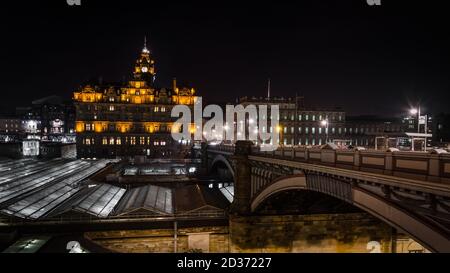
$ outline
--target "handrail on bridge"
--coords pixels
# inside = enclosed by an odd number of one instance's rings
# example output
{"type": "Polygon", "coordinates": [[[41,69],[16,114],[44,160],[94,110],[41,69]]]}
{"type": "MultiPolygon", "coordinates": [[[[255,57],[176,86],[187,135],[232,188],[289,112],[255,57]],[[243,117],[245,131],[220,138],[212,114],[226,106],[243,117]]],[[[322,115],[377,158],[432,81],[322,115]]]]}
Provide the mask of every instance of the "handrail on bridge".
{"type": "MultiPolygon", "coordinates": [[[[275,151],[261,151],[259,147],[254,144],[251,148],[251,155],[277,158],[314,164],[332,166],[338,168],[357,170],[374,173],[390,175],[415,179],[446,183],[450,184],[450,153],[442,149],[432,149],[427,152],[390,150],[384,151],[369,149],[364,149],[360,146],[353,149],[347,149],[334,145],[330,145],[326,144],[321,146],[288,146],[284,145],[280,146],[275,151]]],[[[212,152],[216,151],[221,152],[233,153],[235,149],[235,145],[219,145],[208,146],[207,149],[212,152]]]]}

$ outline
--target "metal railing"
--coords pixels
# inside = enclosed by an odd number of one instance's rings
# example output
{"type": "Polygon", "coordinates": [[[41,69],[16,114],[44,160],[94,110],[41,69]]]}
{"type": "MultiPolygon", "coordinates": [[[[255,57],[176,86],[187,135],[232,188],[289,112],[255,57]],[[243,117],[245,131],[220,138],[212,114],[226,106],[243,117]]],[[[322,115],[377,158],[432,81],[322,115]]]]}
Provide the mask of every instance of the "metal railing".
{"type": "MultiPolygon", "coordinates": [[[[288,147],[282,146],[274,151],[262,151],[256,146],[252,146],[251,151],[251,155],[308,163],[318,165],[324,165],[344,169],[350,169],[403,177],[408,176],[417,179],[438,182],[450,183],[450,152],[432,150],[427,152],[397,151],[364,150],[354,149],[344,149],[328,147],[314,147],[290,146],[288,147]]],[[[228,145],[216,145],[214,146],[208,146],[208,151],[212,152],[216,151],[221,152],[234,153],[234,146],[228,145]]]]}
{"type": "Polygon", "coordinates": [[[58,224],[88,223],[110,223],[133,222],[158,222],[163,221],[186,220],[222,219],[226,219],[228,215],[226,211],[212,211],[210,212],[192,212],[182,213],[153,215],[153,214],[131,214],[114,215],[104,218],[100,218],[90,214],[80,215],[62,215],[54,217],[35,220],[10,217],[0,217],[0,225],[10,226],[25,225],[35,225],[58,224]]]}

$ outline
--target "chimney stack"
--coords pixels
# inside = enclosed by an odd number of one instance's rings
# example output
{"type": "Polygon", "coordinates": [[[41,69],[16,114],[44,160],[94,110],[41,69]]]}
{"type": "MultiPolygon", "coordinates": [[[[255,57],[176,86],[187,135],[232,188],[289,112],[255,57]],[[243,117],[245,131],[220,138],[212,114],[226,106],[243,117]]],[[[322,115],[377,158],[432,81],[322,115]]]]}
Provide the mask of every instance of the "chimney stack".
{"type": "Polygon", "coordinates": [[[173,79],[173,91],[176,92],[177,84],[175,76],[173,79]]]}

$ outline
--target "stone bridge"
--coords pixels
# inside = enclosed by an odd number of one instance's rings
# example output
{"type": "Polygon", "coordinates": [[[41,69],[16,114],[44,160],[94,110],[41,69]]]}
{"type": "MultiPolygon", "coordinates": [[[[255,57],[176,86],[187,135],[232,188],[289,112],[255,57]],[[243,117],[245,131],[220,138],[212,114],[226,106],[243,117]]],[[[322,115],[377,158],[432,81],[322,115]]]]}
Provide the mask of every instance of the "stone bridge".
{"type": "Polygon", "coordinates": [[[320,192],[337,198],[360,208],[392,226],[405,232],[430,250],[436,252],[450,252],[450,154],[439,151],[425,152],[409,152],[354,150],[341,150],[328,145],[321,148],[284,147],[272,152],[262,152],[250,142],[238,141],[235,146],[216,145],[203,147],[203,161],[208,171],[213,172],[219,167],[228,169],[234,181],[234,198],[231,208],[232,212],[244,215],[252,214],[266,199],[279,192],[291,190],[303,190],[320,192]]]}

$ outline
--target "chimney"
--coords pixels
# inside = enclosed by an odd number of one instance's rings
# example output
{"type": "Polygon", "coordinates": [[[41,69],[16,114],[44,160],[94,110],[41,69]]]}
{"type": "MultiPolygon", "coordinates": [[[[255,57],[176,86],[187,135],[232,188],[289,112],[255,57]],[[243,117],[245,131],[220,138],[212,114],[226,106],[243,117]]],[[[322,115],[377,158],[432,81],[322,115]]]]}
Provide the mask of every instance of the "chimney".
{"type": "Polygon", "coordinates": [[[173,79],[173,91],[176,92],[177,84],[175,76],[173,79]]]}

